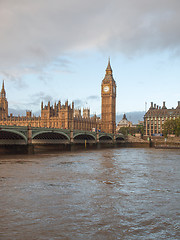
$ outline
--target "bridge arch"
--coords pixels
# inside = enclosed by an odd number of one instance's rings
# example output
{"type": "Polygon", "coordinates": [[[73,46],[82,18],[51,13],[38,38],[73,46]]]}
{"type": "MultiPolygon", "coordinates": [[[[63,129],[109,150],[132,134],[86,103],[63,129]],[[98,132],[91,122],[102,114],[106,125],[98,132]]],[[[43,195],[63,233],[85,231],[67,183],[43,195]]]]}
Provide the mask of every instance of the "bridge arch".
{"type": "Polygon", "coordinates": [[[116,141],[121,141],[125,140],[124,136],[123,135],[119,135],[117,136],[116,137],[116,141]]]}
{"type": "Polygon", "coordinates": [[[22,133],[14,130],[8,129],[9,130],[4,129],[2,130],[0,130],[0,140],[1,144],[18,144],[22,145],[23,144],[27,144],[27,137],[22,133]]]}
{"type": "Polygon", "coordinates": [[[32,135],[32,139],[51,139],[51,140],[55,139],[58,140],[56,139],[63,140],[70,140],[69,136],[63,132],[51,131],[43,131],[35,133],[32,135]]]}
{"type": "Polygon", "coordinates": [[[74,135],[73,139],[76,140],[74,139],[79,140],[96,140],[95,136],[93,134],[89,133],[78,133],[74,135]]]}
{"type": "Polygon", "coordinates": [[[76,134],[75,134],[73,139],[74,143],[84,144],[85,140],[86,142],[87,143],[94,143],[96,142],[96,138],[93,134],[89,133],[78,133],[76,134]]]}
{"type": "Polygon", "coordinates": [[[108,142],[112,143],[113,141],[113,137],[111,135],[103,134],[104,135],[100,135],[99,138],[99,142],[108,142]]]}

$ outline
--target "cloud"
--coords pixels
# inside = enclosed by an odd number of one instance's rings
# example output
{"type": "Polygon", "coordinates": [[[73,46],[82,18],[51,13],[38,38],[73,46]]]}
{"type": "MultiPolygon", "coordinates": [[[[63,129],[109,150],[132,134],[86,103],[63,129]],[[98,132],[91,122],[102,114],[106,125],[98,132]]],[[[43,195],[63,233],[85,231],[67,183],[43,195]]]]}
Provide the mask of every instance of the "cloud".
{"type": "Polygon", "coordinates": [[[39,80],[46,83],[52,79],[54,72],[73,73],[73,68],[69,58],[73,53],[89,50],[97,50],[110,55],[113,53],[126,55],[128,57],[133,57],[139,54],[149,54],[164,51],[168,51],[174,60],[174,56],[179,59],[180,55],[180,0],[125,0],[115,0],[111,1],[107,0],[93,0],[89,1],[81,0],[72,0],[66,1],[52,0],[38,0],[34,1],[12,0],[0,0],[0,31],[1,35],[0,40],[0,75],[7,80],[15,82],[14,87],[23,88],[27,87],[25,76],[35,74],[39,80]]]}
{"type": "Polygon", "coordinates": [[[41,91],[38,93],[32,94],[28,96],[25,102],[21,104],[14,102],[12,105],[11,103],[12,107],[13,108],[9,108],[9,113],[13,113],[15,115],[19,115],[19,114],[24,116],[25,115],[27,110],[30,111],[33,109],[35,109],[35,113],[33,110],[33,114],[36,114],[34,115],[38,116],[40,115],[41,103],[43,101],[45,106],[46,104],[47,106],[48,101],[50,101],[52,106],[52,102],[55,102],[54,98],[51,96],[42,91],[41,91]]]}
{"type": "Polygon", "coordinates": [[[21,73],[23,72],[18,70],[12,69],[9,69],[5,70],[0,70],[0,74],[4,80],[5,77],[6,80],[9,79],[7,80],[17,83],[13,85],[15,86],[15,87],[19,89],[19,88],[23,89],[21,88],[26,88],[27,86],[27,85],[22,79],[22,75],[25,75],[21,73]]]}
{"type": "Polygon", "coordinates": [[[82,108],[80,107],[84,106],[85,102],[84,100],[76,99],[74,101],[75,108],[82,108]]]}
{"type": "Polygon", "coordinates": [[[83,107],[84,108],[88,108],[86,107],[90,108],[89,105],[90,107],[90,102],[93,101],[99,101],[99,96],[95,95],[90,95],[92,96],[89,96],[84,99],[77,99],[73,100],[75,105],[75,108],[79,108],[83,107]]]}
{"type": "Polygon", "coordinates": [[[87,100],[99,100],[100,97],[97,95],[92,95],[88,97],[87,96],[87,100]]]}
{"type": "Polygon", "coordinates": [[[149,1],[143,0],[116,0],[112,1],[104,0],[95,1],[73,0],[65,1],[53,0],[53,4],[50,0],[25,1],[19,0],[1,0],[0,7],[0,30],[1,34],[0,43],[0,64],[5,67],[25,65],[43,65],[52,62],[60,56],[64,56],[72,51],[79,51],[93,48],[94,49],[117,51],[132,56],[139,52],[147,52],[164,50],[168,50],[173,52],[179,56],[180,46],[180,0],[153,0],[149,1]]]}
{"type": "Polygon", "coordinates": [[[55,59],[55,61],[48,63],[50,64],[36,63],[32,62],[31,64],[27,65],[26,66],[24,62],[21,66],[15,66],[14,64],[11,66],[7,66],[3,68],[3,63],[0,70],[0,74],[2,77],[2,79],[6,79],[8,81],[14,82],[17,84],[13,85],[17,88],[24,88],[28,86],[25,82],[23,78],[27,75],[33,75],[37,76],[38,79],[44,83],[48,83],[47,82],[52,80],[52,76],[54,72],[61,72],[71,74],[74,72],[70,70],[72,64],[69,60],[64,57],[59,57],[55,59]]]}
{"type": "Polygon", "coordinates": [[[8,111],[9,115],[12,114],[15,116],[21,115],[19,116],[25,116],[26,112],[26,111],[27,110],[16,107],[15,109],[13,108],[9,108],[8,111]]]}
{"type": "Polygon", "coordinates": [[[34,100],[27,103],[30,105],[37,106],[37,105],[40,106],[40,104],[42,101],[46,104],[48,101],[52,102],[54,100],[52,96],[48,95],[45,93],[41,91],[38,93],[32,94],[29,98],[34,100]]]}
{"type": "MultiPolygon", "coordinates": [[[[12,116],[26,116],[26,113],[27,111],[31,111],[32,110],[22,109],[18,107],[14,107],[16,108],[9,108],[8,111],[9,115],[12,114],[14,115],[12,116]]],[[[40,108],[38,111],[34,112],[32,112],[32,115],[36,116],[40,116],[40,112],[41,114],[40,108]]]]}

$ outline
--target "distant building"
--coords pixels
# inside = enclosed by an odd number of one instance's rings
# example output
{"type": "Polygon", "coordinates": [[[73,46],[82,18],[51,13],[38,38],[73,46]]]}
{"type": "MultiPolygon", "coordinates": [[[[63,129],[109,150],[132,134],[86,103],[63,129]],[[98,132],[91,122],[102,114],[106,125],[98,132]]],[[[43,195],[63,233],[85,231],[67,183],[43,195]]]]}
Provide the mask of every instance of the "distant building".
{"type": "Polygon", "coordinates": [[[179,117],[180,117],[180,101],[178,101],[178,104],[176,108],[169,109],[165,106],[165,102],[163,102],[163,106],[162,107],[158,106],[157,107],[155,103],[153,106],[153,102],[151,102],[151,106],[144,116],[144,125],[145,135],[148,136],[158,135],[162,135],[163,131],[163,126],[166,120],[175,119],[179,117]]]}
{"type": "Polygon", "coordinates": [[[137,127],[138,126],[144,126],[144,121],[138,121],[137,127]]]}
{"type": "Polygon", "coordinates": [[[120,128],[125,127],[132,127],[132,122],[127,120],[127,118],[125,114],[124,113],[122,120],[120,120],[116,128],[116,132],[118,132],[120,128]]]}

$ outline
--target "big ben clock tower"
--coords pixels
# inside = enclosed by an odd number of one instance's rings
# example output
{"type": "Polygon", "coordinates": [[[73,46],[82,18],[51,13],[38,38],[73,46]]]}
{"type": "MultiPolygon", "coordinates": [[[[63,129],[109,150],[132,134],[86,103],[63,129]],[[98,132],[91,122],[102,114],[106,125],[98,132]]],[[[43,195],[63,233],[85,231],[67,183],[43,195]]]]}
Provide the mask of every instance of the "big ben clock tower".
{"type": "Polygon", "coordinates": [[[116,84],[114,80],[110,63],[110,59],[109,59],[107,68],[106,69],[106,73],[101,85],[101,97],[102,101],[101,110],[101,131],[108,133],[115,133],[116,129],[116,84]]]}

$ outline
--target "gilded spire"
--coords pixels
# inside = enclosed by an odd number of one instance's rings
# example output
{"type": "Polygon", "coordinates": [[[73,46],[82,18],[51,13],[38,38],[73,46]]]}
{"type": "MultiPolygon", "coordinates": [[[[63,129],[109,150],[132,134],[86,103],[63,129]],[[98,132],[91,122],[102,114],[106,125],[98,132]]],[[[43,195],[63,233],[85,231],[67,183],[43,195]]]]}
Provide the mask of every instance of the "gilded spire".
{"type": "Polygon", "coordinates": [[[109,56],[108,64],[106,70],[106,74],[108,75],[112,75],[112,69],[110,63],[110,58],[109,56]]]}
{"type": "Polygon", "coordinates": [[[4,79],[2,85],[2,90],[4,90],[4,79]]]}
{"type": "Polygon", "coordinates": [[[111,69],[110,61],[110,57],[109,56],[107,69],[111,69]]]}

